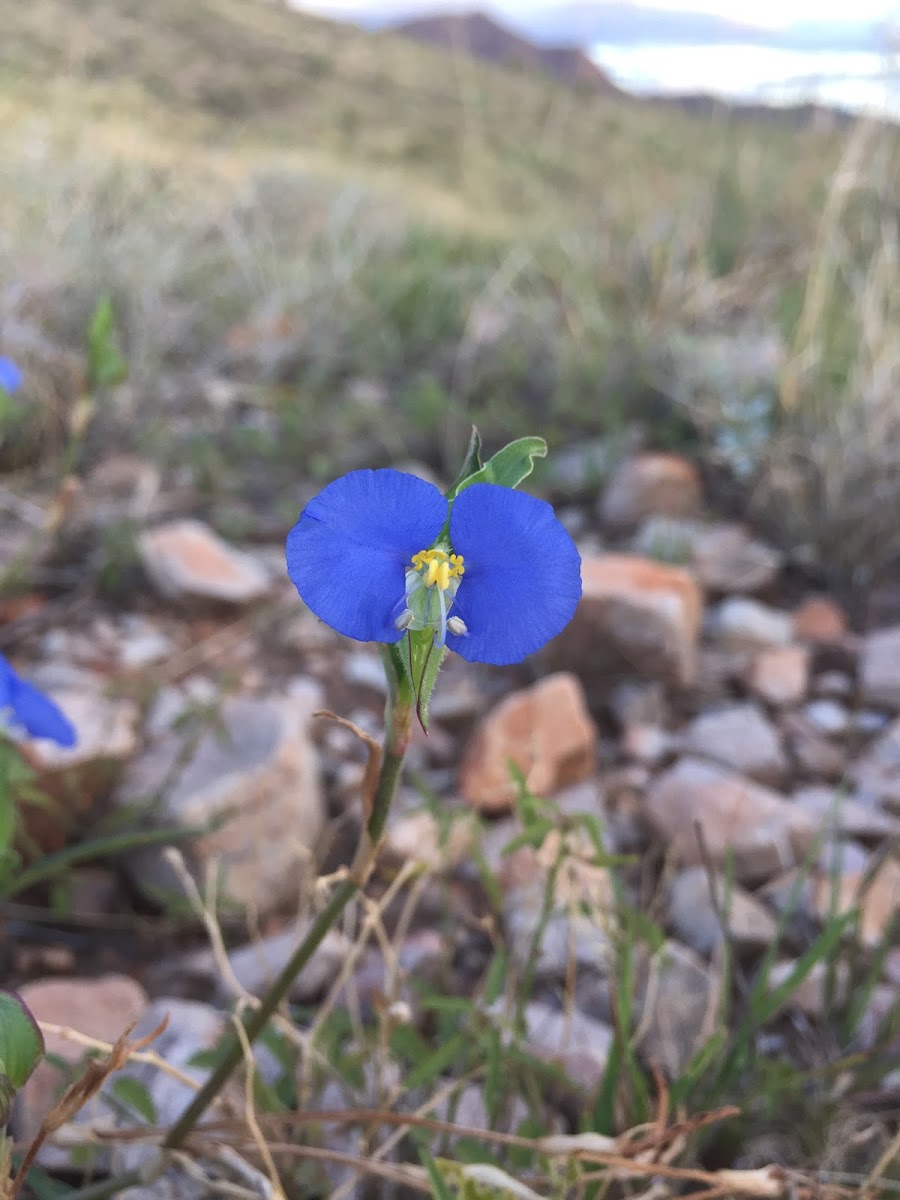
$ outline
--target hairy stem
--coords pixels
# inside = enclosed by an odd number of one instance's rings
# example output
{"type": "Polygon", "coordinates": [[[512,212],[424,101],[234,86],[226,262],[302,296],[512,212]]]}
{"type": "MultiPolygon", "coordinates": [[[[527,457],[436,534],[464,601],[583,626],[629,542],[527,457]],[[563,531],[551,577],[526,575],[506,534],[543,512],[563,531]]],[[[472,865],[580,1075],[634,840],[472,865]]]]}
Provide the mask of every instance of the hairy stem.
{"type": "MultiPolygon", "coordinates": [[[[348,876],[342,881],[256,1009],[245,1018],[244,1027],[247,1042],[252,1044],[263,1030],[278,1007],[288,994],[293,983],[330,930],[334,927],[346,906],[364,883],[373,864],[383,834],[409,742],[411,723],[411,707],[403,698],[391,696],[387,704],[385,743],[381,766],[368,822],[363,832],[356,858],[348,876]]],[[[243,1059],[244,1051],[241,1039],[232,1034],[221,1061],[163,1140],[163,1149],[178,1149],[243,1059]]]]}
{"type": "MultiPolygon", "coordinates": [[[[247,1040],[252,1044],[265,1027],[279,1005],[287,995],[295,979],[306,965],[357,890],[355,878],[348,877],[338,887],[266,994],[259,1006],[245,1019],[244,1026],[247,1040]]],[[[242,1061],[244,1052],[241,1040],[235,1035],[231,1035],[225,1053],[217,1066],[167,1135],[162,1144],[164,1149],[176,1149],[181,1146],[200,1118],[242,1061]]]]}

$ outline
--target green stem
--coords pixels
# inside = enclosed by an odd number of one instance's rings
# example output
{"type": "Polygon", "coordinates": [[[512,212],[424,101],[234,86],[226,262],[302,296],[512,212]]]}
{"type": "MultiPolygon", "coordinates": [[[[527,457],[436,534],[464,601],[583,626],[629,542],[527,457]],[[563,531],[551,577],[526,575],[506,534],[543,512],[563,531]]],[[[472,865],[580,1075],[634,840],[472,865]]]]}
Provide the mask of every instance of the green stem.
{"type": "MultiPolygon", "coordinates": [[[[358,886],[355,880],[348,877],[339,886],[266,994],[259,1007],[250,1014],[244,1024],[247,1041],[252,1044],[265,1027],[280,1003],[287,995],[294,981],[337,920],[351,898],[356,894],[358,886]]],[[[213,1072],[174,1125],[162,1143],[163,1149],[173,1150],[180,1147],[233,1072],[242,1063],[244,1052],[241,1039],[232,1034],[227,1044],[224,1055],[213,1072]]]]}
{"type": "MultiPolygon", "coordinates": [[[[391,697],[387,705],[385,745],[378,781],[368,822],[363,833],[359,855],[360,870],[352,869],[350,874],[338,887],[256,1009],[245,1019],[244,1026],[247,1042],[252,1044],[263,1030],[278,1007],[288,994],[294,981],[363,883],[384,832],[391,803],[398,784],[410,735],[412,710],[409,704],[391,697]]],[[[180,1147],[205,1111],[243,1059],[244,1051],[242,1040],[233,1034],[218,1065],[162,1142],[163,1149],[176,1149],[180,1147]]]]}
{"type": "Polygon", "coordinates": [[[377,847],[383,836],[390,808],[402,771],[403,764],[410,740],[413,709],[412,703],[404,701],[388,703],[388,724],[383,755],[378,782],[367,827],[367,835],[372,846],[377,847]]]}

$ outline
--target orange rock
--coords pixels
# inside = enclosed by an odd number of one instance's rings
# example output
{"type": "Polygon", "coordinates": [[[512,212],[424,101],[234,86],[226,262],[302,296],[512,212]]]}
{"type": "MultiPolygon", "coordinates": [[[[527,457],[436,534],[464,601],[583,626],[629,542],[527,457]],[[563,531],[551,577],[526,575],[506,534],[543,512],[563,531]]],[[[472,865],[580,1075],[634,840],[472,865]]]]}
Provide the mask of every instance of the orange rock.
{"type": "Polygon", "coordinates": [[[608,554],[582,559],[582,598],[572,622],[551,644],[548,653],[554,665],[576,671],[583,677],[594,675],[641,675],[682,686],[692,683],[697,670],[697,648],[703,609],[701,589],[688,571],[637,556],[608,554]]]}
{"type": "Polygon", "coordinates": [[[888,859],[877,871],[871,879],[867,879],[867,872],[850,871],[840,876],[835,894],[834,880],[830,877],[817,879],[814,897],[815,908],[822,922],[828,920],[831,913],[842,914],[859,905],[860,909],[858,936],[862,944],[869,947],[876,947],[881,943],[900,907],[900,864],[888,859]]]}
{"type": "Polygon", "coordinates": [[[531,790],[542,796],[587,778],[595,768],[597,747],[597,729],[587,709],[579,680],[570,673],[557,673],[507,697],[487,716],[468,747],[461,766],[460,785],[463,796],[473,806],[485,812],[499,812],[511,808],[517,789],[509,770],[509,760],[513,761],[523,773],[531,790]]]}
{"type": "Polygon", "coordinates": [[[618,531],[626,531],[634,528],[645,518],[652,515],[672,517],[691,517],[698,512],[702,503],[702,487],[696,467],[682,456],[669,453],[643,453],[623,462],[609,482],[600,505],[600,517],[606,525],[618,531]]]}
{"type": "Polygon", "coordinates": [[[793,612],[793,633],[796,640],[814,642],[827,642],[839,640],[847,633],[848,625],[845,613],[836,603],[825,597],[810,597],[793,612]]]}

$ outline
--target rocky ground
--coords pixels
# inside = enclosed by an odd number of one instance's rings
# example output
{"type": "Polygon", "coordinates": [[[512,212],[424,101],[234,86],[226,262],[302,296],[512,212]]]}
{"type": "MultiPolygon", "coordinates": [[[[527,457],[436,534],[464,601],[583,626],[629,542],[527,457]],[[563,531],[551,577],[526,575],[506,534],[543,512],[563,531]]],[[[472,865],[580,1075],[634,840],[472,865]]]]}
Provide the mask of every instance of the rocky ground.
{"type": "MultiPolygon", "coordinates": [[[[572,625],[536,661],[505,671],[449,660],[434,696],[431,733],[416,737],[368,906],[329,938],[296,983],[297,1029],[329,1032],[315,1070],[305,1061],[301,1099],[329,1108],[421,1106],[470,1127],[498,1126],[497,1110],[473,1064],[449,1059],[417,1083],[392,1039],[398,1027],[440,1045],[433,996],[468,998],[464,1022],[518,1026],[528,1056],[558,1066],[553,1086],[507,1103],[501,1124],[515,1130],[537,1107],[544,1130],[576,1128],[595,1103],[625,1016],[636,1062],[701,1103],[754,1101],[752,1089],[782,1068],[794,1089],[790,1119],[780,1096],[730,1147],[707,1148],[720,1165],[822,1165],[821,1149],[799,1115],[813,1090],[831,1115],[849,1094],[860,1099],[839,1162],[865,1172],[888,1143],[900,1104],[900,858],[900,624],[854,630],[846,612],[746,527],[711,516],[696,467],[676,454],[634,452],[598,491],[588,466],[590,448],[572,447],[540,482],[582,549],[584,596],[572,625]],[[736,1072],[710,1091],[697,1054],[762,1008],[772,998],[751,1039],[756,1073],[736,1072]],[[389,1039],[360,1054],[372,1027],[389,1039]],[[335,1047],[360,1052],[350,1072],[335,1047]],[[502,954],[502,987],[487,979],[502,954]]],[[[2,957],[5,980],[21,989],[38,1018],[107,1041],[134,1019],[147,1030],[170,1016],[158,1049],[170,1064],[188,1068],[198,1047],[213,1045],[235,999],[258,994],[285,959],[323,891],[316,878],[341,869],[354,847],[365,749],[349,729],[313,713],[326,708],[379,736],[385,685],[375,649],[342,639],[304,610],[283,570],[281,541],[239,548],[173,508],[160,472],[147,461],[110,457],[64,520],[70,536],[89,536],[111,511],[138,529],[129,609],[98,604],[92,594],[28,595],[6,604],[0,634],[18,669],[52,693],[79,728],[78,748],[22,747],[47,804],[23,808],[30,875],[4,879],[2,957]]],[[[135,1067],[164,1126],[183,1106],[188,1086],[143,1064],[135,1067]]],[[[62,1073],[45,1065],[21,1098],[15,1132],[27,1137],[62,1073]]],[[[369,1154],[379,1142],[337,1127],[322,1136],[341,1152],[369,1154]]],[[[127,1143],[100,1152],[93,1169],[129,1166],[147,1150],[127,1143]]],[[[29,516],[21,497],[0,530],[11,540],[29,516]]],[[[49,1048],[71,1062],[85,1046],[56,1034],[49,1048]]],[[[276,1086],[285,1066],[268,1048],[259,1069],[276,1086]]],[[[72,1169],[71,1150],[51,1147],[43,1162],[72,1169]]],[[[617,1119],[624,1123],[638,1111],[619,1088],[617,1119]]],[[[331,1165],[332,1186],[351,1178],[331,1165]]]]}

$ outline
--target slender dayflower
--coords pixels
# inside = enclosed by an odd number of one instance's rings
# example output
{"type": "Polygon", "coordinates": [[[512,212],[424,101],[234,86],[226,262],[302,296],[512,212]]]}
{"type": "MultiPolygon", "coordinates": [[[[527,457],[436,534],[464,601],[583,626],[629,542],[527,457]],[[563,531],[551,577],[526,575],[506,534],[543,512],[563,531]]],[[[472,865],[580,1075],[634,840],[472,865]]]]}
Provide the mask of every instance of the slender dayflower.
{"type": "Polygon", "coordinates": [[[45,694],[19,677],[4,656],[0,653],[0,728],[7,723],[13,731],[22,730],[31,737],[49,739],[64,747],[73,747],[77,739],[76,730],[57,705],[45,694]]]}
{"type": "Polygon", "coordinates": [[[287,539],[287,570],[305,604],[319,617],[342,634],[361,641],[395,643],[409,630],[434,629],[436,645],[446,646],[468,660],[503,665],[521,661],[561,631],[571,619],[581,594],[580,558],[574,543],[545,501],[489,482],[465,487],[451,503],[433,485],[413,475],[390,469],[354,471],[333,481],[309,502],[287,539]]]}
{"type": "Polygon", "coordinates": [[[0,355],[0,389],[11,395],[21,388],[23,381],[22,373],[15,362],[7,357],[0,355]]]}

